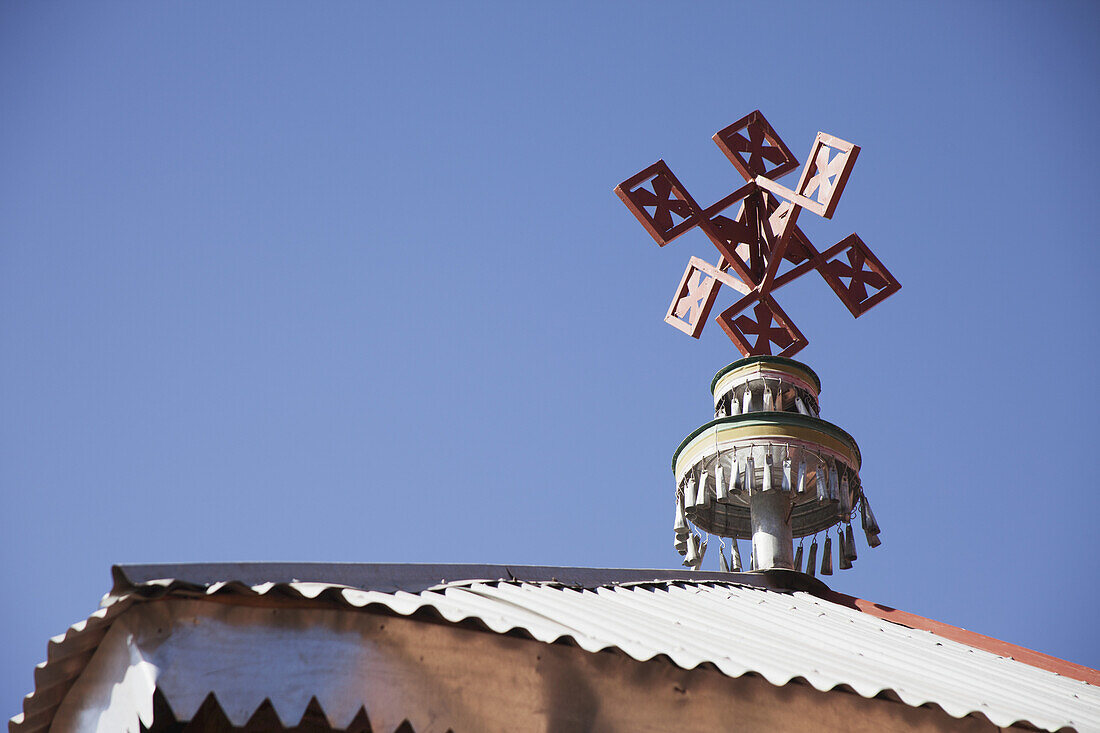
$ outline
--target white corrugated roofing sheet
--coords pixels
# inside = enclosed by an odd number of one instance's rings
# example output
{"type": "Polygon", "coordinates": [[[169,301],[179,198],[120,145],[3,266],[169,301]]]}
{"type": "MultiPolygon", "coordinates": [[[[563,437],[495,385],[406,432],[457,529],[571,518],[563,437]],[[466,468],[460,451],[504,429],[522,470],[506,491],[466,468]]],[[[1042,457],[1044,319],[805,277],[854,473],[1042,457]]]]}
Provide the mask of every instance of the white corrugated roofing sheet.
{"type": "MultiPolygon", "coordinates": [[[[380,591],[318,582],[216,583],[197,585],[164,579],[136,585],[128,592],[109,598],[111,605],[166,595],[274,595],[333,601],[359,608],[380,605],[404,616],[429,608],[451,623],[473,618],[495,633],[521,629],[537,640],[550,643],[568,638],[587,651],[617,649],[640,662],[663,656],[687,670],[706,663],[732,677],[754,672],[778,687],[801,680],[822,691],[843,687],[869,698],[883,693],[911,706],[936,705],[955,718],[979,713],[998,727],[1024,723],[1046,730],[1100,731],[1100,688],[927,632],[896,624],[802,591],[785,592],[732,582],[670,580],[574,587],[555,582],[476,580],[450,582],[429,589],[380,591]]],[[[11,731],[37,730],[37,725],[15,719],[11,731]]]]}
{"type": "MultiPolygon", "coordinates": [[[[755,672],[779,687],[800,678],[821,691],[845,685],[866,698],[890,691],[909,706],[935,704],[956,718],[978,712],[1002,728],[1022,721],[1053,732],[1069,726],[1081,731],[1100,731],[1100,688],[931,634],[901,626],[818,598],[806,592],[784,593],[726,583],[648,585],[575,589],[544,584],[512,583],[478,583],[417,594],[385,594],[347,589],[341,595],[352,606],[380,603],[404,615],[429,604],[450,622],[475,617],[498,633],[521,627],[540,641],[553,642],[568,636],[588,652],[616,648],[641,662],[662,655],[685,669],[708,663],[732,677],[755,672]]],[[[309,587],[299,589],[306,596],[320,589],[309,587]]]]}

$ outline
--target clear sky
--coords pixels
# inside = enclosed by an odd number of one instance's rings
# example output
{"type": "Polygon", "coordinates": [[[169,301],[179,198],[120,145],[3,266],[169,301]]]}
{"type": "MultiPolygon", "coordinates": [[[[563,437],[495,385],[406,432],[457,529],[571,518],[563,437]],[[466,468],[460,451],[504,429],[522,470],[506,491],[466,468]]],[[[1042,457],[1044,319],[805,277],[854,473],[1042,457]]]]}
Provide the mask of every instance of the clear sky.
{"type": "Polygon", "coordinates": [[[612,193],[614,185],[662,156],[698,200],[713,202],[741,181],[709,136],[753,109],[761,109],[801,161],[819,129],[863,146],[834,219],[800,222],[822,249],[856,230],[904,285],[901,292],[856,321],[816,274],[784,288],[779,301],[811,342],[799,356],[823,377],[823,415],[855,436],[884,544],[829,580],[831,587],[1093,666],[1100,666],[1097,441],[1100,437],[1097,140],[1100,12],[1094,3],[741,4],[599,3],[9,3],[0,7],[0,571],[7,600],[0,608],[0,715],[16,714],[49,638],[95,610],[113,563],[236,560],[515,563],[673,568],[671,454],[683,437],[710,417],[709,379],[739,354],[714,322],[696,342],[661,321],[689,256],[717,257],[697,231],[659,249],[612,193]]]}

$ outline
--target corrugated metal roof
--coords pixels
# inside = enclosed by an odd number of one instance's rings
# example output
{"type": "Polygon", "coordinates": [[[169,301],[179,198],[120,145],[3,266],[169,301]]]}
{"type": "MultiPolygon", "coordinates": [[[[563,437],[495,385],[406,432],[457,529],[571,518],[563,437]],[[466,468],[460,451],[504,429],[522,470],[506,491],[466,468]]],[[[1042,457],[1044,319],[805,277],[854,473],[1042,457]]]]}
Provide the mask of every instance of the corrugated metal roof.
{"type": "MultiPolygon", "coordinates": [[[[449,622],[472,620],[498,633],[520,630],[547,644],[568,639],[588,651],[616,649],[641,662],[663,656],[687,670],[708,663],[730,677],[756,673],[778,687],[801,680],[819,690],[848,689],[868,698],[884,694],[911,706],[936,705],[952,716],[982,715],[998,727],[1024,723],[1046,730],[1100,731],[1100,688],[927,632],[902,626],[825,599],[805,590],[786,591],[708,578],[659,580],[660,571],[631,571],[642,575],[605,583],[591,570],[585,583],[570,585],[548,579],[531,582],[517,578],[514,567],[503,580],[492,580],[493,572],[480,571],[481,579],[453,580],[423,588],[427,578],[391,582],[385,591],[326,582],[294,581],[245,583],[232,579],[204,582],[174,578],[148,578],[133,584],[124,572],[116,574],[116,588],[106,600],[109,614],[137,599],[169,596],[236,595],[320,600],[357,608],[382,607],[404,616],[429,609],[449,622]]],[[[69,647],[87,648],[84,633],[103,635],[101,627],[76,630],[51,643],[51,659],[36,673],[36,691],[25,702],[26,720],[13,719],[12,731],[38,730],[77,672],[69,647]],[[64,665],[64,673],[52,674],[54,665],[64,665]]],[[[556,576],[568,577],[571,569],[559,568],[556,576]]]]}
{"type": "Polygon", "coordinates": [[[47,647],[47,660],[35,666],[34,676],[35,690],[23,700],[23,712],[11,719],[9,730],[30,731],[48,730],[56,710],[76,679],[82,672],[115,618],[130,605],[131,601],[123,601],[98,610],[89,617],[73,625],[63,633],[51,638],[47,647]]]}

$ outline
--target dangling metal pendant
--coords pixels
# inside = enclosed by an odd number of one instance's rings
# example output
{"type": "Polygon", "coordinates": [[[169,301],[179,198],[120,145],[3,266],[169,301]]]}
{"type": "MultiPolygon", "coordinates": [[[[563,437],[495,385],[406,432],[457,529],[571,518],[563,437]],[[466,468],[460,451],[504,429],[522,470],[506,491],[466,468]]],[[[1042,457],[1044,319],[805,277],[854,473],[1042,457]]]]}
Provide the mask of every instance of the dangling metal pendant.
{"type": "Polygon", "coordinates": [[[763,411],[774,411],[774,400],[772,391],[765,382],[765,387],[763,393],[763,411]]]}
{"type": "Polygon", "coordinates": [[[850,487],[846,469],[841,478],[839,486],[840,512],[845,518],[850,517],[852,508],[851,503],[850,487]]]}
{"type": "Polygon", "coordinates": [[[810,412],[802,398],[796,394],[795,401],[795,405],[797,410],[800,414],[809,416],[810,412]]]}
{"type": "Polygon", "coordinates": [[[868,545],[873,548],[881,545],[881,541],[879,537],[880,531],[879,526],[872,511],[865,494],[861,496],[860,506],[862,526],[868,545]]]}
{"type": "Polygon", "coordinates": [[[816,562],[818,550],[818,542],[815,534],[807,557],[806,568],[806,573],[812,577],[814,577],[816,572],[816,562]]]}
{"type": "Polygon", "coordinates": [[[729,495],[728,488],[726,481],[725,471],[721,461],[721,454],[719,454],[716,460],[715,475],[716,500],[720,503],[727,503],[729,495]]]}
{"type": "Polygon", "coordinates": [[[719,563],[721,572],[730,572],[729,566],[726,558],[724,550],[720,543],[719,550],[719,563]]]}
{"type": "Polygon", "coordinates": [[[861,489],[860,505],[862,529],[872,534],[879,534],[881,531],[870,505],[867,496],[861,489]]]}
{"type": "Polygon", "coordinates": [[[692,569],[698,570],[701,566],[706,553],[707,547],[709,540],[704,540],[698,550],[697,556],[694,564],[692,569]]]}
{"type": "Polygon", "coordinates": [[[763,491],[770,491],[773,487],[773,458],[770,445],[764,452],[762,464],[763,465],[762,488],[763,491]]]}
{"type": "Polygon", "coordinates": [[[755,466],[753,457],[750,453],[745,462],[745,470],[744,491],[750,495],[756,491],[755,480],[755,466]]]}
{"type": "Polygon", "coordinates": [[[693,470],[688,476],[684,485],[684,509],[694,507],[696,502],[695,497],[695,493],[696,482],[693,470]]]}
{"type": "Polygon", "coordinates": [[[861,514],[862,528],[867,532],[873,534],[880,534],[881,531],[865,494],[861,498],[860,506],[861,514]]]}
{"type": "Polygon", "coordinates": [[[737,538],[731,538],[731,550],[730,559],[731,563],[730,566],[732,572],[742,572],[742,564],[737,538]]]}
{"type": "Polygon", "coordinates": [[[747,384],[742,398],[741,409],[741,413],[744,414],[751,412],[752,408],[752,398],[751,389],[747,384]]]}
{"type": "Polygon", "coordinates": [[[783,491],[790,492],[796,480],[796,477],[793,472],[792,462],[788,456],[782,463],[782,478],[781,487],[783,491]]]}
{"type": "Polygon", "coordinates": [[[729,453],[730,461],[728,468],[724,468],[725,475],[727,486],[724,504],[735,504],[735,496],[738,492],[738,467],[735,454],[731,452],[729,453]]]}
{"type": "Polygon", "coordinates": [[[693,533],[688,538],[686,552],[686,556],[682,564],[688,567],[693,567],[698,557],[698,536],[693,533]]]}
{"type": "Polygon", "coordinates": [[[820,573],[823,575],[833,575],[832,558],[832,538],[826,534],[823,550],[820,573]]]}
{"type": "Polygon", "coordinates": [[[804,458],[799,461],[797,476],[797,494],[804,494],[806,490],[807,468],[806,462],[804,458]]]}
{"type": "Polygon", "coordinates": [[[848,555],[849,562],[855,562],[858,558],[858,554],[854,539],[854,534],[850,523],[845,526],[844,532],[846,548],[848,555]]]}
{"type": "Polygon", "coordinates": [[[677,496],[674,530],[677,535],[684,534],[686,535],[688,531],[683,505],[677,496]]]}
{"type": "Polygon", "coordinates": [[[839,568],[843,570],[851,569],[852,565],[847,547],[846,537],[843,531],[838,529],[838,552],[839,568]]]}
{"type": "Polygon", "coordinates": [[[684,556],[686,555],[689,545],[689,535],[685,534],[684,535],[676,534],[675,539],[674,546],[679,555],[684,556]]]}
{"type": "Polygon", "coordinates": [[[705,468],[701,469],[698,483],[696,487],[696,507],[701,508],[705,508],[709,502],[709,497],[707,485],[709,475],[705,468]]]}
{"type": "Polygon", "coordinates": [[[815,473],[815,483],[817,498],[820,501],[826,501],[829,499],[828,486],[828,470],[824,461],[819,461],[815,473]]]}
{"type": "Polygon", "coordinates": [[[793,567],[794,571],[798,572],[802,572],[803,551],[804,549],[801,541],[796,549],[794,558],[793,567]]]}

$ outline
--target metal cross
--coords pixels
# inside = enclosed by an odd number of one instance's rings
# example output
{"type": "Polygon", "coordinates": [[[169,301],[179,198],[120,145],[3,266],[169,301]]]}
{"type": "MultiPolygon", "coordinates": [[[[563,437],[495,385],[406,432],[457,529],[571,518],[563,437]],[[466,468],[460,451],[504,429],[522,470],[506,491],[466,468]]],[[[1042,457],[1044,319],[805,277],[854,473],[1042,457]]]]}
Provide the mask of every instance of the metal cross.
{"type": "Polygon", "coordinates": [[[809,343],[772,296],[773,291],[814,269],[820,274],[856,318],[902,287],[855,233],[820,253],[795,223],[803,209],[830,220],[861,148],[819,131],[793,191],[775,181],[798,168],[798,161],[758,110],[713,135],[713,139],[747,183],[707,208],[700,207],[662,159],[615,187],[615,192],[661,247],[693,228],[699,227],[722,255],[715,266],[692,256],[664,320],[697,339],[723,284],[735,289],[744,296],[715,318],[744,356],[777,354],[790,357],[809,343]],[[739,203],[738,213],[731,219],[721,212],[739,203]]]}

